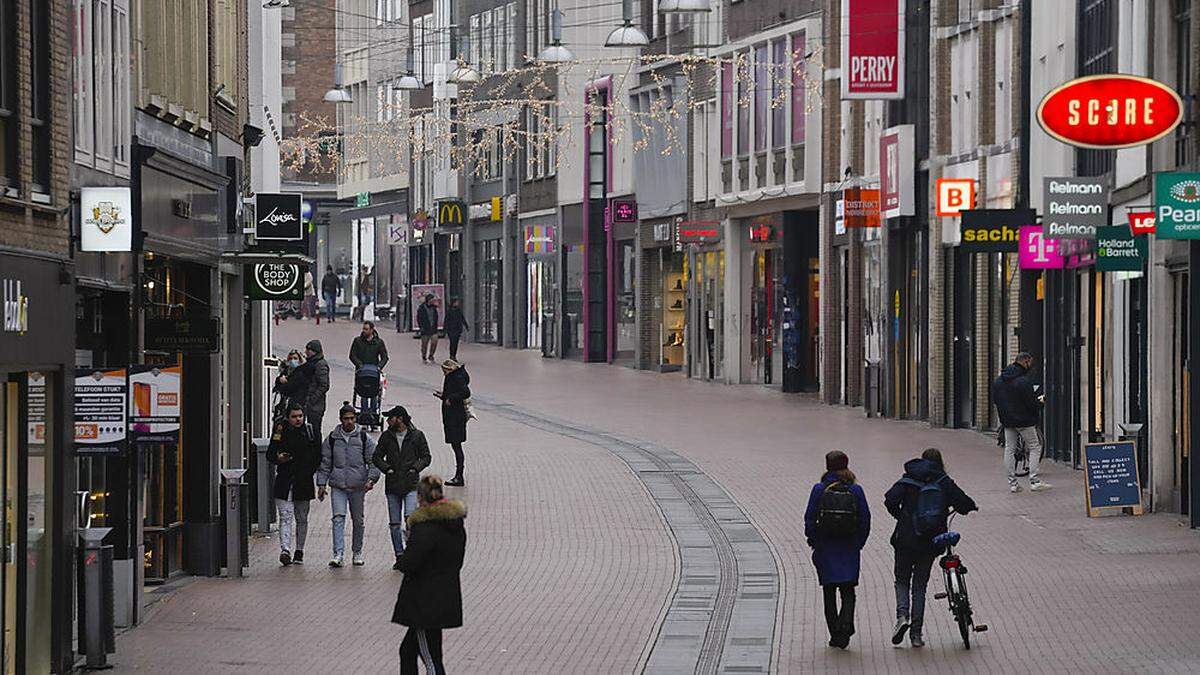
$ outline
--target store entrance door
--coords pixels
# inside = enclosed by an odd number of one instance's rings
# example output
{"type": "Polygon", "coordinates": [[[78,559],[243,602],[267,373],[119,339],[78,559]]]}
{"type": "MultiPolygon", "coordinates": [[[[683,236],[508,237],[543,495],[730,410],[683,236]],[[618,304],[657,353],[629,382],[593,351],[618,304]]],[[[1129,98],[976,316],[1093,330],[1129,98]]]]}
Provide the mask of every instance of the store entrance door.
{"type": "Polygon", "coordinates": [[[972,254],[956,250],[952,253],[954,265],[953,294],[953,389],[954,398],[953,426],[957,428],[969,428],[975,426],[975,396],[974,392],[975,358],[975,268],[972,254]]]}
{"type": "Polygon", "coordinates": [[[0,482],[3,504],[3,520],[0,525],[3,529],[3,566],[0,579],[4,601],[2,620],[3,641],[0,659],[3,663],[3,674],[8,675],[16,672],[16,665],[19,661],[17,651],[18,637],[17,633],[18,611],[17,557],[16,514],[17,499],[16,470],[17,447],[19,443],[20,415],[19,384],[15,381],[4,382],[3,398],[3,447],[0,451],[0,471],[3,475],[0,482]]]}
{"type": "Polygon", "coordinates": [[[1174,409],[1173,414],[1174,443],[1176,464],[1173,481],[1173,489],[1179,496],[1180,513],[1187,516],[1190,512],[1190,473],[1191,393],[1189,375],[1190,365],[1188,361],[1190,312],[1188,272],[1171,275],[1172,296],[1175,321],[1175,328],[1172,343],[1172,363],[1174,367],[1173,386],[1174,409]]]}
{"type": "Polygon", "coordinates": [[[781,256],[778,248],[766,248],[753,251],[753,263],[751,297],[751,353],[752,375],[754,382],[769,385],[781,382],[783,361],[779,343],[779,310],[778,285],[776,278],[781,256]]]}

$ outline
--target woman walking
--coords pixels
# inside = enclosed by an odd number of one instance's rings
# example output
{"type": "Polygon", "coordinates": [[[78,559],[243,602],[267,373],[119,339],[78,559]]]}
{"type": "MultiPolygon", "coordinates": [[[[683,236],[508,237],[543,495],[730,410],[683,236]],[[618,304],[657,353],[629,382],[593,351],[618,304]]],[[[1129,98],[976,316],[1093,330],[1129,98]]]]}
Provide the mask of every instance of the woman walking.
{"type": "Polygon", "coordinates": [[[838,449],[826,454],[826,471],[819,482],[813,486],[805,515],[805,536],[812,551],[812,557],[824,595],[824,609],[830,637],[829,646],[845,649],[854,633],[855,588],[859,580],[861,551],[870,533],[870,512],[864,492],[849,469],[847,455],[838,449]],[[840,610],[837,603],[839,593],[841,598],[840,610]]]}
{"type": "Polygon", "coordinates": [[[445,499],[442,478],[427,474],[416,484],[419,506],[407,519],[410,532],[408,544],[396,565],[404,574],[391,621],[409,627],[399,648],[401,675],[418,675],[418,654],[429,675],[444,675],[445,669],[442,660],[442,629],[462,627],[462,601],[460,574],[465,555],[466,535],[464,524],[466,508],[461,501],[445,499]]]}
{"type": "Polygon", "coordinates": [[[441,365],[444,375],[444,382],[442,390],[434,392],[434,396],[442,400],[442,414],[445,442],[451,446],[455,454],[456,466],[455,476],[444,485],[459,487],[466,485],[463,475],[464,457],[462,445],[466,440],[466,429],[468,417],[466,402],[471,396],[469,385],[470,380],[469,375],[463,366],[453,359],[447,359],[441,365]]]}

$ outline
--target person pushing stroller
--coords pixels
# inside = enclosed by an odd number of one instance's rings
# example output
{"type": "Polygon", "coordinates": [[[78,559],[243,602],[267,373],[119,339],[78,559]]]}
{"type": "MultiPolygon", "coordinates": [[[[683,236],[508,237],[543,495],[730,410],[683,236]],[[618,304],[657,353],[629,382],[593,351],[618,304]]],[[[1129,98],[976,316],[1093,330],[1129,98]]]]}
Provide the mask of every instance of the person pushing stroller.
{"type": "Polygon", "coordinates": [[[363,321],[361,333],[352,343],[348,357],[356,369],[354,391],[354,404],[359,410],[359,421],[363,426],[377,428],[382,426],[379,414],[381,405],[382,383],[382,370],[389,358],[386,346],[377,333],[373,321],[363,321]]]}

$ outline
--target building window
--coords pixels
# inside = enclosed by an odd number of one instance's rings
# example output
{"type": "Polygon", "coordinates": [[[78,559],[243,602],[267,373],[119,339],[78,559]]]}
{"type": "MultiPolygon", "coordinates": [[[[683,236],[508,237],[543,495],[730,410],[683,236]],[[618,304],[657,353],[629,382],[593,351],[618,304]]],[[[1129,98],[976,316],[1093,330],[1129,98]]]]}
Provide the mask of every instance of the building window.
{"type": "Polygon", "coordinates": [[[32,136],[32,187],[35,192],[49,194],[51,182],[51,119],[50,84],[53,78],[51,68],[49,19],[50,5],[42,0],[30,0],[31,19],[30,44],[31,70],[31,115],[30,120],[32,136]]]}
{"type": "Polygon", "coordinates": [[[792,116],[791,127],[791,142],[795,145],[805,142],[806,102],[806,82],[805,78],[807,62],[806,53],[806,35],[804,31],[792,36],[792,57],[793,61],[792,70],[791,95],[792,116]]]}
{"type": "Polygon", "coordinates": [[[736,81],[736,95],[737,151],[739,155],[747,154],[749,150],[750,107],[751,102],[749,93],[750,77],[750,63],[749,54],[737,54],[736,61],[737,74],[736,81]]]}
{"type": "Polygon", "coordinates": [[[1185,121],[1177,127],[1175,134],[1175,162],[1177,166],[1185,166],[1190,163],[1194,143],[1193,139],[1196,132],[1196,120],[1192,119],[1195,97],[1191,78],[1193,50],[1188,47],[1193,45],[1191,27],[1191,0],[1174,0],[1172,8],[1172,25],[1173,41],[1172,50],[1175,55],[1175,89],[1185,102],[1185,121]]]}
{"type": "Polygon", "coordinates": [[[0,179],[6,187],[14,187],[19,183],[18,159],[18,103],[17,90],[19,79],[17,51],[16,47],[18,33],[15,0],[0,0],[0,179]]]}
{"type": "MultiPolygon", "coordinates": [[[[1112,0],[1081,0],[1078,5],[1078,72],[1082,76],[1116,72],[1115,28],[1117,16],[1116,3],[1112,0]]],[[[1077,171],[1079,176],[1101,176],[1111,171],[1115,163],[1115,151],[1079,149],[1077,153],[1077,171]]]]}
{"type": "Polygon", "coordinates": [[[786,40],[778,40],[771,45],[772,57],[770,77],[771,87],[770,86],[771,147],[780,148],[784,146],[786,141],[785,125],[786,101],[786,86],[788,79],[787,45],[786,40]]]}
{"type": "Polygon", "coordinates": [[[525,144],[526,166],[526,179],[531,180],[541,177],[539,161],[540,155],[538,148],[538,137],[539,121],[536,106],[531,105],[526,107],[526,140],[525,144]]]}
{"type": "Polygon", "coordinates": [[[721,99],[721,123],[720,154],[722,159],[729,159],[732,155],[733,131],[733,110],[735,103],[734,94],[733,63],[723,61],[721,67],[720,95],[721,99]]]}
{"type": "Polygon", "coordinates": [[[507,5],[508,9],[508,15],[509,37],[507,50],[508,52],[508,67],[515,68],[519,66],[517,37],[518,33],[518,11],[516,2],[512,2],[507,5]]]}

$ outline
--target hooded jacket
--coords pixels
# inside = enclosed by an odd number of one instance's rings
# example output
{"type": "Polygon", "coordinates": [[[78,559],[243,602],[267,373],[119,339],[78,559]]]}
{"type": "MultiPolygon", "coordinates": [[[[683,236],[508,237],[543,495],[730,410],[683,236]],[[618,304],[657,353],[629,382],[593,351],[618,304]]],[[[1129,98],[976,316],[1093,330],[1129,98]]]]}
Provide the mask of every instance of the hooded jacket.
{"type": "Polygon", "coordinates": [[[330,271],[325,274],[322,279],[321,284],[322,291],[324,295],[335,295],[342,289],[342,283],[339,277],[334,272],[330,271]]]}
{"type": "MultiPolygon", "coordinates": [[[[932,555],[941,550],[930,541],[917,536],[913,522],[916,509],[919,490],[916,486],[899,481],[885,493],[885,507],[897,522],[890,542],[896,549],[932,555]]],[[[946,473],[942,465],[928,460],[917,458],[904,463],[905,476],[921,483],[928,483],[938,481],[944,493],[946,505],[958,513],[965,514],[978,509],[976,503],[962,491],[946,473]]]]}
{"type": "Polygon", "coordinates": [[[850,492],[857,498],[858,534],[851,538],[828,538],[822,535],[817,526],[821,499],[827,487],[838,481],[834,472],[827,472],[821,481],[813,486],[805,514],[805,537],[812,550],[812,559],[818,574],[819,585],[853,583],[859,582],[862,549],[870,534],[870,511],[863,489],[856,483],[850,485],[850,492]]]}
{"type": "Polygon", "coordinates": [[[408,543],[399,560],[399,568],[404,574],[392,617],[392,622],[415,628],[442,629],[459,627],[463,624],[460,573],[465,556],[466,536],[464,522],[467,507],[457,500],[442,500],[436,503],[420,506],[408,519],[410,534],[408,543]]]}
{"type": "Polygon", "coordinates": [[[379,469],[370,462],[375,449],[375,443],[362,427],[356,424],[353,430],[347,433],[339,423],[327,436],[322,446],[320,467],[316,474],[316,484],[322,487],[328,485],[339,489],[354,490],[362,489],[368,481],[372,483],[377,482],[380,476],[379,469]]]}
{"type": "Polygon", "coordinates": [[[312,340],[307,343],[306,349],[316,352],[296,371],[302,371],[301,376],[309,383],[306,394],[303,398],[302,403],[308,420],[315,424],[323,417],[326,409],[326,395],[330,387],[329,378],[329,366],[324,358],[322,346],[319,340],[312,340]]]}
{"type": "Polygon", "coordinates": [[[398,443],[396,433],[388,429],[381,433],[372,458],[373,463],[385,476],[385,486],[387,494],[406,495],[415,489],[421,471],[431,464],[431,456],[426,436],[418,429],[409,425],[402,442],[398,443]]]}
{"type": "Polygon", "coordinates": [[[442,410],[444,437],[446,443],[461,443],[466,441],[467,414],[464,402],[472,396],[469,386],[470,376],[462,365],[445,375],[442,392],[443,405],[442,410]]]}
{"type": "Polygon", "coordinates": [[[316,496],[313,477],[320,460],[320,440],[308,423],[295,427],[286,422],[276,423],[267,454],[268,461],[277,466],[273,488],[273,496],[278,499],[290,499],[295,502],[311,500],[316,496]],[[291,457],[289,461],[279,462],[279,452],[287,452],[291,457]]]}
{"type": "Polygon", "coordinates": [[[389,360],[386,346],[381,338],[376,334],[369,340],[361,335],[355,337],[350,348],[349,357],[352,364],[357,368],[365,364],[378,366],[381,370],[389,360]]]}
{"type": "Polygon", "coordinates": [[[1001,423],[1008,428],[1022,428],[1035,426],[1038,421],[1040,406],[1034,386],[1028,375],[1028,370],[1017,362],[1007,366],[995,380],[992,385],[992,399],[996,407],[1001,423]]]}

